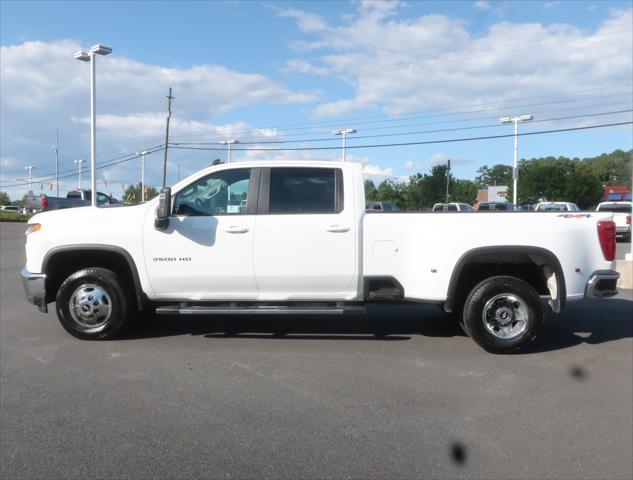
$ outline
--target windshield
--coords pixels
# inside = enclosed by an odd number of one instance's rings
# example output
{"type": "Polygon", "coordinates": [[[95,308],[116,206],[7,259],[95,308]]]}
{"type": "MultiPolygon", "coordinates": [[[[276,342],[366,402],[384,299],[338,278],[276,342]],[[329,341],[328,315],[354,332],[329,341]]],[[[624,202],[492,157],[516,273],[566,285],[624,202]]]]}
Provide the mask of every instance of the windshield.
{"type": "Polygon", "coordinates": [[[547,204],[545,205],[539,205],[537,209],[537,211],[566,211],[568,207],[564,204],[547,204]]]}
{"type": "Polygon", "coordinates": [[[632,209],[631,205],[623,204],[607,204],[598,206],[598,211],[604,212],[625,213],[631,213],[632,209]]]}

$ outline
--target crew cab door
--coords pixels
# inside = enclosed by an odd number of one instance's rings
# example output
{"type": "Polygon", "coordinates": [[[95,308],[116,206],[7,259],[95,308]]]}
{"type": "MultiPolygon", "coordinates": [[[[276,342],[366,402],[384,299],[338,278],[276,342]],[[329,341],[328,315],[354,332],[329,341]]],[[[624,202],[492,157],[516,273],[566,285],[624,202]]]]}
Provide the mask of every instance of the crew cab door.
{"type": "Polygon", "coordinates": [[[341,168],[289,167],[262,168],[260,185],[258,215],[256,220],[254,258],[255,277],[261,300],[303,300],[314,299],[349,300],[354,299],[358,296],[357,221],[353,201],[345,202],[344,190],[353,191],[353,181],[344,177],[341,168]]]}
{"type": "Polygon", "coordinates": [[[256,291],[253,268],[253,240],[259,173],[259,169],[241,168],[227,168],[202,177],[175,193],[173,197],[173,214],[169,219],[169,227],[162,231],[153,228],[153,215],[149,215],[144,231],[144,256],[149,279],[158,298],[198,300],[226,300],[252,297],[256,291]]]}

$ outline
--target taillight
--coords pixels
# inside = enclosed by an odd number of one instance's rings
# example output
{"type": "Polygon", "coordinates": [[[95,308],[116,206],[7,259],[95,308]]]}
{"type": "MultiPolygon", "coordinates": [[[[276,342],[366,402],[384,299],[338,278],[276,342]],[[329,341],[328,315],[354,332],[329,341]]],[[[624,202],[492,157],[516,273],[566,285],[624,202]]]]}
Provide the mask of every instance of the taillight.
{"type": "Polygon", "coordinates": [[[614,221],[598,221],[598,235],[604,258],[608,261],[613,261],[615,257],[616,247],[616,229],[614,221]]]}
{"type": "Polygon", "coordinates": [[[633,216],[629,215],[626,218],[626,223],[627,225],[631,225],[631,221],[632,217],[633,216]]]}
{"type": "Polygon", "coordinates": [[[42,209],[46,209],[48,206],[48,200],[46,196],[43,196],[41,199],[41,205],[42,209]]]}

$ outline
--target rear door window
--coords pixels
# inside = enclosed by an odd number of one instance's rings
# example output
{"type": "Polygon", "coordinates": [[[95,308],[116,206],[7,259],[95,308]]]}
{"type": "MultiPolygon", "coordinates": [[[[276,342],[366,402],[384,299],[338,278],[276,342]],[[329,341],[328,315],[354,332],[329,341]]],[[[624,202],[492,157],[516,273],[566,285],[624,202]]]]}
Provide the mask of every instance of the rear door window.
{"type": "Polygon", "coordinates": [[[299,213],[322,214],[340,213],[343,209],[342,180],[342,173],[340,169],[320,168],[280,168],[270,169],[270,185],[269,214],[295,214],[299,213]]]}

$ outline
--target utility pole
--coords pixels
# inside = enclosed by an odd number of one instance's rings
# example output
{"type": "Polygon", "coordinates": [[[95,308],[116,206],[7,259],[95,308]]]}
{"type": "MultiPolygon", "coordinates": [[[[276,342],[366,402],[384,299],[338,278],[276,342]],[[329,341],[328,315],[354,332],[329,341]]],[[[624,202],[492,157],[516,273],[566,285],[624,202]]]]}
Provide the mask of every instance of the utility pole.
{"type": "Polygon", "coordinates": [[[450,159],[447,160],[446,180],[446,202],[448,205],[450,196],[449,193],[449,189],[450,169],[450,159]]]}
{"type": "Polygon", "coordinates": [[[177,164],[178,177],[178,181],[182,180],[181,179],[180,170],[180,163],[177,164]]]}
{"type": "Polygon", "coordinates": [[[59,197],[59,177],[58,173],[59,159],[58,150],[59,152],[59,130],[57,126],[56,128],[56,145],[53,147],[55,151],[56,159],[55,163],[56,185],[56,196],[59,197]]]}
{"type": "Polygon", "coordinates": [[[81,183],[82,169],[82,165],[84,161],[83,159],[78,159],[80,160],[74,160],[74,163],[78,165],[78,189],[81,189],[81,183]]]}
{"type": "Polygon", "coordinates": [[[167,97],[168,101],[168,105],[166,123],[166,128],[164,150],[164,154],[163,177],[163,189],[166,185],[166,181],[167,159],[168,152],[169,134],[169,129],[171,114],[171,103],[174,98],[172,95],[172,87],[169,87],[169,92],[167,97]]]}
{"type": "Polygon", "coordinates": [[[28,170],[29,174],[29,193],[32,193],[32,169],[35,168],[34,166],[30,165],[25,167],[25,170],[28,170]]]}

